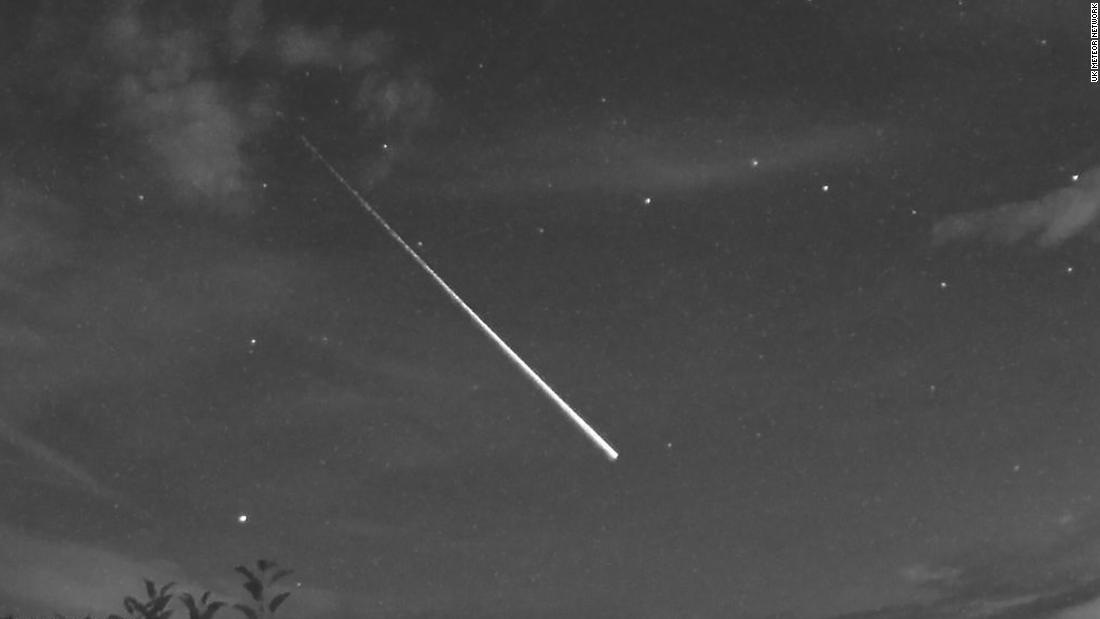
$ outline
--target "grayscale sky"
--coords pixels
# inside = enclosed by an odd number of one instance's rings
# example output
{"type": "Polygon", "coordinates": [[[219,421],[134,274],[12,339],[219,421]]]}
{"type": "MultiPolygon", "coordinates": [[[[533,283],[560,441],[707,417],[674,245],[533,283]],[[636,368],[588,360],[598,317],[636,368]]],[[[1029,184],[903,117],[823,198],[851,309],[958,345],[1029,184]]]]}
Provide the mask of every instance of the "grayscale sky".
{"type": "Polygon", "coordinates": [[[281,615],[299,619],[582,618],[1082,618],[1100,615],[1100,321],[1091,318],[1100,304],[1100,91],[1089,80],[1089,3],[1077,0],[368,2],[41,2],[8,3],[0,24],[0,615],[122,614],[122,596],[142,594],[142,577],[233,602],[242,598],[234,566],[267,557],[295,570],[281,615]],[[480,314],[622,453],[609,463],[444,296],[300,142],[307,137],[480,314]]]}

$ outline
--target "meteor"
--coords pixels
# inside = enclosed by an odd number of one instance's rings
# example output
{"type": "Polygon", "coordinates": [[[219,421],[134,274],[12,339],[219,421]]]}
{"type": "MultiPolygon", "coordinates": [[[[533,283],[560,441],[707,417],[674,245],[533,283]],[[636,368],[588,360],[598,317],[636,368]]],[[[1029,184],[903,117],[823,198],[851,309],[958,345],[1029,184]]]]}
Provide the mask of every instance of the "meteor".
{"type": "Polygon", "coordinates": [[[593,444],[603,452],[611,462],[618,459],[618,452],[562,398],[459,296],[368,202],[320,152],[304,134],[299,133],[298,137],[302,143],[325,167],[331,174],[379,224],[387,233],[473,322],[506,356],[519,369],[580,429],[593,444]]]}

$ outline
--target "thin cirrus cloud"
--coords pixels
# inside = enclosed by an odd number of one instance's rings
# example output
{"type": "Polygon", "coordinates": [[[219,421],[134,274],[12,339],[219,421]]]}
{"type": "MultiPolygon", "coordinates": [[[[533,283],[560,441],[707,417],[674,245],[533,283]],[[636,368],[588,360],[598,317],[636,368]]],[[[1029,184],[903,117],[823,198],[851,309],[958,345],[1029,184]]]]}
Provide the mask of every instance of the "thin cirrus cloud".
{"type": "Polygon", "coordinates": [[[444,190],[475,195],[512,195],[532,192],[596,190],[635,193],[679,193],[728,188],[773,179],[778,174],[795,174],[807,170],[862,161],[894,150],[902,137],[894,127],[863,123],[837,123],[815,127],[790,128],[777,132],[719,119],[695,118],[675,122],[640,133],[624,125],[611,127],[592,118],[575,126],[536,130],[524,139],[497,144],[463,145],[463,152],[453,154],[449,160],[461,162],[457,167],[440,162],[429,164],[435,169],[455,170],[443,183],[444,190]]]}
{"type": "Polygon", "coordinates": [[[934,246],[977,239],[999,244],[1015,244],[1031,239],[1039,246],[1045,248],[1056,247],[1073,238],[1094,234],[1096,221],[1100,218],[1100,165],[1083,173],[1071,185],[1053,190],[1036,199],[1002,205],[994,208],[953,214],[938,221],[932,229],[932,242],[934,246]]]}

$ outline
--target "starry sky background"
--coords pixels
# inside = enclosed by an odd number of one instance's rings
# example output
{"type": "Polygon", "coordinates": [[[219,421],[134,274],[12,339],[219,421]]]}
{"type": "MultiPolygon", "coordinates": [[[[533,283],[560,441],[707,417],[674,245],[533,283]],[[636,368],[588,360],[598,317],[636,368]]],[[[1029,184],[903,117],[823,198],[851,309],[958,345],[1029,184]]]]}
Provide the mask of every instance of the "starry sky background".
{"type": "Polygon", "coordinates": [[[122,596],[140,594],[142,576],[234,601],[241,593],[232,566],[265,557],[295,569],[285,616],[309,618],[576,617],[1091,617],[1100,614],[1100,430],[1096,319],[1100,154],[1097,89],[1088,83],[1088,2],[1072,0],[809,2],[235,2],[9,2],[0,28],[0,549],[0,612],[120,613],[122,596]],[[299,143],[309,138],[490,324],[622,452],[610,464],[482,336],[299,143]]]}

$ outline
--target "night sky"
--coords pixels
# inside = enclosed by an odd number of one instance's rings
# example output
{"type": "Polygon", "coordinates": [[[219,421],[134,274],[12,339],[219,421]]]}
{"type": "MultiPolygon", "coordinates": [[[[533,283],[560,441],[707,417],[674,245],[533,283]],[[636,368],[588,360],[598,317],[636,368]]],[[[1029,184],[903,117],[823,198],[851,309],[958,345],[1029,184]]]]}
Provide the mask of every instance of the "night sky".
{"type": "Polygon", "coordinates": [[[1100,92],[1089,80],[1089,3],[1082,0],[665,2],[552,0],[537,2],[59,2],[6,2],[0,22],[0,615],[122,614],[122,596],[142,594],[142,577],[233,602],[244,600],[233,566],[267,557],[295,570],[282,616],[305,619],[785,618],[1100,618],[1100,92]],[[466,318],[303,145],[304,136],[327,158],[479,314],[620,452],[612,463],[466,318]]]}

